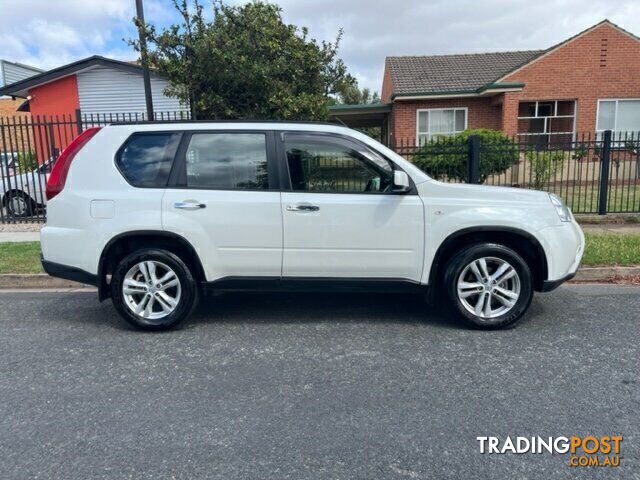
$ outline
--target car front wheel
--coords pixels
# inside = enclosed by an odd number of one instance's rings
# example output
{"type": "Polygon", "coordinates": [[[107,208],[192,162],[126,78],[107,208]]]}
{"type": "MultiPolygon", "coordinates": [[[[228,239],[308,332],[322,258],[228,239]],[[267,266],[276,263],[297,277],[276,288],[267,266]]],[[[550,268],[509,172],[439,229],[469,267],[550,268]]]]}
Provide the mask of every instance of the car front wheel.
{"type": "Polygon", "coordinates": [[[148,330],[165,330],[176,327],[188,317],[196,306],[198,301],[198,290],[196,281],[188,266],[176,255],[165,250],[155,249],[143,249],[135,252],[122,259],[115,268],[111,282],[112,301],[120,314],[127,322],[138,328],[148,330]]]}
{"type": "Polygon", "coordinates": [[[24,217],[31,216],[35,210],[35,202],[25,193],[21,191],[13,191],[8,193],[5,200],[6,207],[9,215],[15,217],[24,217]]]}
{"type": "Polygon", "coordinates": [[[450,310],[469,325],[477,328],[490,329],[505,328],[513,325],[520,320],[530,305],[533,294],[533,282],[531,270],[520,255],[513,250],[503,245],[486,243],[466,247],[449,262],[444,277],[450,310]]]}

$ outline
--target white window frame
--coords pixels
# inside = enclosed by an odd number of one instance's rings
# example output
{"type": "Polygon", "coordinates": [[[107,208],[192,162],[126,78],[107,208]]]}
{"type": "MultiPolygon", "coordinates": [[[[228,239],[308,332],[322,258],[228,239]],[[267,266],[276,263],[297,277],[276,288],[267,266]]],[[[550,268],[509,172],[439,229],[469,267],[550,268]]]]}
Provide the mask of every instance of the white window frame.
{"type": "Polygon", "coordinates": [[[614,123],[614,127],[612,130],[614,133],[618,131],[617,128],[618,104],[621,101],[635,101],[640,102],[640,98],[603,98],[597,100],[596,121],[596,133],[599,138],[602,133],[606,130],[599,128],[599,118],[600,106],[601,102],[615,102],[614,123]]]}
{"type": "Polygon", "coordinates": [[[416,109],[416,146],[420,146],[420,135],[427,135],[427,141],[431,140],[431,135],[429,131],[425,132],[419,132],[419,116],[421,112],[427,112],[429,115],[429,119],[427,123],[427,129],[429,126],[429,122],[431,118],[431,112],[454,111],[454,128],[455,126],[455,111],[464,111],[464,127],[462,131],[446,132],[437,132],[436,135],[443,136],[447,136],[454,135],[468,129],[468,107],[441,107],[443,108],[438,108],[416,109]]]}
{"type": "Polygon", "coordinates": [[[517,132],[518,137],[550,135],[572,135],[572,141],[575,141],[576,131],[577,107],[577,101],[574,99],[556,99],[554,100],[520,100],[518,104],[518,109],[520,103],[535,103],[535,116],[517,116],[518,124],[520,120],[525,120],[544,119],[544,132],[517,132]],[[573,118],[572,131],[562,132],[549,132],[550,119],[557,119],[560,118],[573,118]],[[573,115],[558,115],[558,102],[573,102],[573,115]],[[539,103],[554,103],[553,115],[547,116],[539,116],[539,103]]]}

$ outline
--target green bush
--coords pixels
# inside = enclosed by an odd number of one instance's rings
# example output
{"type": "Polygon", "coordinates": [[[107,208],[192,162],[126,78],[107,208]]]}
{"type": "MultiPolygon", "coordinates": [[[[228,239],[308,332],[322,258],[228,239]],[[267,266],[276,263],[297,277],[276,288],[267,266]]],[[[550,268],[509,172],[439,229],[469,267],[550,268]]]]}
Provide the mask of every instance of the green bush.
{"type": "Polygon", "coordinates": [[[535,189],[542,189],[562,168],[566,154],[561,150],[530,150],[525,153],[525,156],[531,169],[533,185],[535,189]]]}
{"type": "Polygon", "coordinates": [[[511,138],[499,131],[484,129],[464,130],[457,135],[435,138],[417,148],[412,158],[414,164],[434,178],[441,179],[445,178],[462,182],[468,181],[468,167],[469,155],[468,140],[470,135],[476,135],[480,137],[480,153],[479,176],[480,183],[484,183],[489,176],[503,173],[519,161],[518,144],[511,138]]]}
{"type": "Polygon", "coordinates": [[[38,167],[37,155],[33,152],[18,152],[16,159],[18,170],[23,173],[32,171],[38,167]]]}

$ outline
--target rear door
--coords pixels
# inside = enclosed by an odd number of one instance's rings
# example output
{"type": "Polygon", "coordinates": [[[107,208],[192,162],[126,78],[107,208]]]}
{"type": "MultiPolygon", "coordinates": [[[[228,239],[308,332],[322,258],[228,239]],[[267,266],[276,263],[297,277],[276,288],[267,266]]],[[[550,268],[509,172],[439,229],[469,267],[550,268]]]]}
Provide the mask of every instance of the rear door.
{"type": "Polygon", "coordinates": [[[189,240],[199,254],[209,281],[235,276],[280,277],[281,272],[283,240],[277,165],[275,161],[274,133],[265,131],[221,131],[197,131],[185,133],[180,146],[169,184],[162,201],[162,218],[163,228],[179,234],[189,240]]]}
{"type": "Polygon", "coordinates": [[[375,278],[420,280],[422,271],[424,232],[424,206],[416,191],[400,194],[392,191],[393,170],[398,167],[360,142],[338,135],[303,133],[282,133],[279,148],[282,169],[289,171],[288,190],[282,192],[282,209],[284,232],[283,277],[345,277],[370,279],[375,278]]]}

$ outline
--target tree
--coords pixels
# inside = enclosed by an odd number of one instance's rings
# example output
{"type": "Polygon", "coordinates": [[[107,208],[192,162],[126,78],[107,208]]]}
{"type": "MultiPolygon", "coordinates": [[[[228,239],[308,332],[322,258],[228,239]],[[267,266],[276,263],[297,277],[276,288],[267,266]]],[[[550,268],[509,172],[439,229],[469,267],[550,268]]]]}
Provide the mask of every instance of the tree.
{"type": "MultiPolygon", "coordinates": [[[[338,32],[335,42],[318,41],[309,37],[307,28],[283,23],[281,7],[259,1],[237,6],[226,5],[222,0],[212,0],[213,19],[206,20],[203,7],[198,0],[173,0],[174,5],[182,21],[160,31],[153,25],[139,25],[148,44],[150,66],[168,79],[170,84],[165,93],[178,98],[191,106],[192,113],[196,118],[219,119],[289,119],[322,120],[328,116],[328,97],[356,82],[347,72],[346,66],[337,54],[342,32],[338,32]]],[[[139,51],[139,43],[132,39],[130,44],[139,51]]]]}
{"type": "Polygon", "coordinates": [[[371,104],[380,103],[380,99],[377,91],[372,92],[369,88],[364,88],[360,89],[356,81],[349,83],[345,82],[339,88],[336,96],[339,103],[346,104],[371,104]]]}

